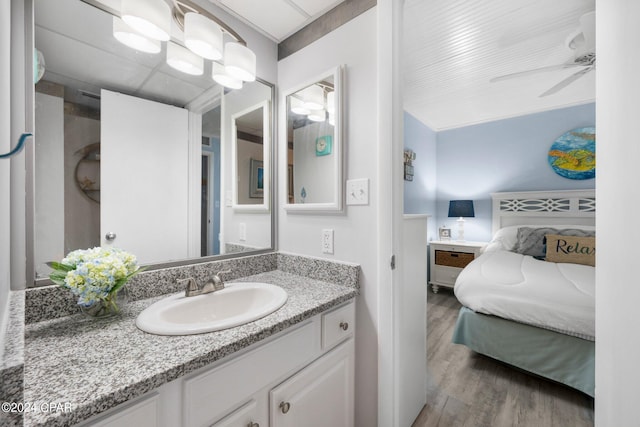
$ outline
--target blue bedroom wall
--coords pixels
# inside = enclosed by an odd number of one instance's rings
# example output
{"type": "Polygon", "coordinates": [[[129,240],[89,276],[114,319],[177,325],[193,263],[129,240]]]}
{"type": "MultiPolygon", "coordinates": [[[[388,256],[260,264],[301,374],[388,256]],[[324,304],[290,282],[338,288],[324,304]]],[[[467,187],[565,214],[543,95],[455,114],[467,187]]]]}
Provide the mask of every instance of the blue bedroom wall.
{"type": "MultiPolygon", "coordinates": [[[[427,214],[434,215],[436,210],[436,151],[437,133],[408,113],[404,112],[404,148],[413,150],[416,154],[416,158],[413,162],[414,172],[413,181],[404,181],[404,214],[427,214]]],[[[428,225],[428,236],[433,236],[437,229],[432,217],[428,225]]]]}
{"type": "MultiPolygon", "coordinates": [[[[437,173],[436,180],[436,210],[428,212],[435,216],[435,227],[446,225],[452,229],[454,239],[458,233],[455,218],[447,218],[449,199],[473,199],[475,207],[475,218],[468,219],[465,224],[465,240],[489,241],[491,237],[491,202],[490,193],[504,191],[558,190],[595,188],[595,179],[583,180],[570,180],[555,174],[548,163],[547,156],[551,144],[560,136],[571,129],[595,125],[595,103],[587,104],[438,132],[436,154],[437,173]]],[[[417,198],[405,189],[405,198],[417,198]]]]}

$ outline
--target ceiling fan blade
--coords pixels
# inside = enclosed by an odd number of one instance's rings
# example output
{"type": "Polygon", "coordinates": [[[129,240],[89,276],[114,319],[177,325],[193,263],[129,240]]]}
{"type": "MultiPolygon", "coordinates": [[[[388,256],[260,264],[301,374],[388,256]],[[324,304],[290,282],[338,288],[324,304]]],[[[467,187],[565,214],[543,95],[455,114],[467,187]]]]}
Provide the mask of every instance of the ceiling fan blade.
{"type": "Polygon", "coordinates": [[[538,96],[540,97],[544,97],[555,93],[566,87],[595,68],[594,66],[590,66],[573,74],[552,87],[545,92],[538,96]]]}
{"type": "Polygon", "coordinates": [[[578,66],[583,66],[582,64],[578,64],[571,62],[567,63],[549,66],[518,72],[512,73],[505,75],[492,78],[490,81],[492,83],[509,79],[521,77],[535,74],[543,72],[566,69],[571,68],[578,66]]]}

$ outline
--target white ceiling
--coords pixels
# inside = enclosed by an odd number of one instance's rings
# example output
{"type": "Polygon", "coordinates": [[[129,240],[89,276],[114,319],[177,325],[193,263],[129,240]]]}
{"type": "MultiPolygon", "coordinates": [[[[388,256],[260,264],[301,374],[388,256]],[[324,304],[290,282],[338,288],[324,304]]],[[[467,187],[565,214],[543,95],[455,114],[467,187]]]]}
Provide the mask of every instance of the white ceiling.
{"type": "Polygon", "coordinates": [[[576,69],[550,71],[493,83],[488,80],[505,74],[564,63],[573,58],[573,52],[565,43],[566,38],[579,28],[579,19],[584,13],[595,9],[594,0],[406,0],[404,12],[403,51],[404,109],[436,131],[595,101],[595,70],[559,92],[541,99],[539,95],[576,71],[576,69]]]}
{"type": "Polygon", "coordinates": [[[252,26],[276,42],[280,42],[345,0],[224,0],[209,0],[214,4],[226,10],[236,17],[252,26]]]}
{"type": "MultiPolygon", "coordinates": [[[[580,16],[596,7],[593,0],[405,0],[403,44],[404,109],[436,131],[590,102],[595,99],[595,72],[590,73],[557,93],[543,98],[538,95],[577,71],[573,69],[551,71],[493,83],[488,80],[505,74],[567,62],[573,58],[573,52],[565,43],[568,36],[577,30],[580,16]]],[[[156,100],[183,106],[214,85],[207,68],[203,77],[189,77],[167,66],[163,54],[153,55],[136,52],[121,45],[111,36],[111,18],[91,7],[76,0],[36,0],[36,45],[45,55],[47,73],[44,78],[92,92],[111,85],[112,77],[116,76],[128,86],[113,88],[122,92],[154,98],[158,88],[173,88],[171,98],[156,100]],[[99,59],[105,51],[108,60],[99,59]]],[[[242,16],[242,20],[279,41],[345,0],[209,0],[242,16]],[[289,13],[297,16],[289,20],[289,13]]]]}

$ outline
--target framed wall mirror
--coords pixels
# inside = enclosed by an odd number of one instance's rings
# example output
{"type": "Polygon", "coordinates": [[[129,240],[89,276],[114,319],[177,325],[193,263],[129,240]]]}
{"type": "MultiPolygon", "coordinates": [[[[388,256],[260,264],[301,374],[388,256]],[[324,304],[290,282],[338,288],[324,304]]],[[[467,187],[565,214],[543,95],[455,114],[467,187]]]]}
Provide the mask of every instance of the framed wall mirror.
{"type": "Polygon", "coordinates": [[[280,172],[287,176],[287,202],[284,207],[289,213],[304,212],[341,212],[343,205],[343,115],[343,67],[339,66],[304,84],[287,92],[283,103],[286,107],[286,135],[287,169],[280,172]]]}
{"type": "Polygon", "coordinates": [[[110,244],[134,253],[141,264],[157,268],[232,256],[240,252],[274,250],[274,220],[268,207],[272,204],[271,178],[274,86],[259,79],[245,84],[241,89],[224,89],[211,79],[211,63],[201,76],[190,75],[170,67],[166,61],[166,42],[158,53],[145,53],[124,45],[113,38],[113,14],[79,0],[34,0],[34,42],[45,72],[35,87],[34,190],[31,196],[35,212],[32,262],[26,267],[33,272],[33,285],[47,284],[49,271],[46,262],[61,259],[72,250],[110,244]],[[235,187],[237,135],[231,131],[233,126],[249,133],[260,133],[263,142],[250,159],[246,173],[251,172],[251,160],[263,162],[260,181],[261,194],[253,193],[246,205],[230,196],[235,187]],[[237,114],[251,106],[257,107],[259,131],[247,131],[244,124],[255,117],[237,114]],[[259,212],[240,212],[244,206],[261,207],[259,212]]]}
{"type": "Polygon", "coordinates": [[[234,176],[233,185],[234,209],[239,212],[265,212],[269,210],[269,185],[265,186],[265,177],[271,169],[268,154],[270,150],[270,128],[269,123],[270,119],[268,102],[263,101],[256,105],[251,106],[232,115],[231,121],[232,125],[233,156],[234,176]]]}

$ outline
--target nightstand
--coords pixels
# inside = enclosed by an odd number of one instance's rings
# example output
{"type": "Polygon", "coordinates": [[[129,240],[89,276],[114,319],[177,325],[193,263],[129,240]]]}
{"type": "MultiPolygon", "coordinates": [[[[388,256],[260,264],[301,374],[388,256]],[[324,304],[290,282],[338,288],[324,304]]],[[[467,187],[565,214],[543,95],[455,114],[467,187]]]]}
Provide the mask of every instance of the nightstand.
{"type": "Polygon", "coordinates": [[[482,242],[432,241],[430,244],[430,282],[433,292],[437,293],[440,286],[444,287],[453,288],[456,280],[462,269],[479,255],[482,249],[488,243],[482,242]]]}

